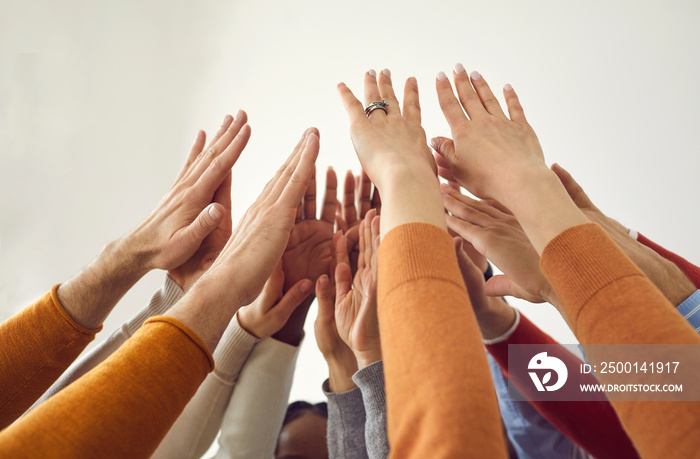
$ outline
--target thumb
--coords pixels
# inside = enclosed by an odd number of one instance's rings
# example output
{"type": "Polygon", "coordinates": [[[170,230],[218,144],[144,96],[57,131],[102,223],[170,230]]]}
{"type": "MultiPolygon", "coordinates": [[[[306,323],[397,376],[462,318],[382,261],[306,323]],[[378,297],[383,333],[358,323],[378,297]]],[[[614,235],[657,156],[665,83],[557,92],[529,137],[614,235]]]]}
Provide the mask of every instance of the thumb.
{"type": "Polygon", "coordinates": [[[498,297],[501,296],[517,296],[515,293],[516,287],[513,281],[507,275],[494,275],[484,284],[484,293],[488,296],[498,297]]]}
{"type": "Polygon", "coordinates": [[[203,209],[197,217],[185,230],[185,237],[192,241],[201,243],[208,235],[218,227],[224,216],[224,207],[218,203],[212,203],[203,209]]]}
{"type": "Polygon", "coordinates": [[[328,275],[324,274],[317,279],[315,291],[318,302],[318,315],[317,320],[324,321],[331,321],[334,317],[334,305],[335,295],[330,281],[328,275]]]}
{"type": "MultiPolygon", "coordinates": [[[[452,139],[445,137],[439,136],[431,139],[431,145],[434,150],[443,158],[450,164],[454,162],[455,156],[455,152],[454,143],[452,139]]],[[[438,162],[438,166],[440,165],[438,162]]]]}
{"type": "Polygon", "coordinates": [[[295,284],[280,300],[274,307],[275,314],[279,320],[280,328],[285,324],[294,311],[309,295],[312,289],[313,283],[307,279],[303,279],[295,284]]]}
{"type": "Polygon", "coordinates": [[[566,170],[556,163],[554,163],[551,168],[553,172],[557,175],[562,184],[573,201],[580,208],[585,208],[590,207],[595,208],[595,206],[582,188],[566,170]]]}

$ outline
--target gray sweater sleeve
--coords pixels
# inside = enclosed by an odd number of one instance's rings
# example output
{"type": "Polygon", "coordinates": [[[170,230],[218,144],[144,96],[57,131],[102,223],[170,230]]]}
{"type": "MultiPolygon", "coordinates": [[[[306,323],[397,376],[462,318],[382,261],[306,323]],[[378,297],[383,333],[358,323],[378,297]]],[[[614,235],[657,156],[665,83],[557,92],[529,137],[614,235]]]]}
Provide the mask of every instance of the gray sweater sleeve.
{"type": "Polygon", "coordinates": [[[352,379],[361,391],[366,416],[365,429],[364,433],[367,453],[369,459],[384,459],[388,457],[390,449],[387,436],[386,419],[386,407],[383,365],[383,361],[380,360],[358,371],[352,379]]]}
{"type": "Polygon", "coordinates": [[[328,379],[323,384],[323,390],[328,400],[328,412],[327,435],[328,450],[330,459],[342,458],[349,459],[368,459],[365,443],[365,413],[361,390],[357,388],[341,393],[333,393],[329,391],[328,379]]]}

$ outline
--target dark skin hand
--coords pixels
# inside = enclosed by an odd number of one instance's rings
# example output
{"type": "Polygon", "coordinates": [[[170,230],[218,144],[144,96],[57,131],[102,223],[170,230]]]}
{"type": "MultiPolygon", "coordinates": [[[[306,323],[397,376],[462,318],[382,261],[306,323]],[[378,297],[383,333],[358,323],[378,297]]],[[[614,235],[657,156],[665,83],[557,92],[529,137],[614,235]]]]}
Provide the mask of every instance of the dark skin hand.
{"type": "MultiPolygon", "coordinates": [[[[328,273],[331,260],[331,243],[333,235],[336,204],[337,178],[333,169],[329,168],[326,175],[326,189],[320,219],[316,219],[316,185],[315,172],[308,187],[303,200],[298,209],[295,224],[290,236],[289,242],[282,258],[285,281],[284,292],[303,279],[310,279],[314,284],[320,276],[328,273]]],[[[294,312],[282,329],[273,335],[273,338],[294,346],[298,346],[303,336],[303,328],[308,311],[315,297],[311,294],[294,312]]]]}

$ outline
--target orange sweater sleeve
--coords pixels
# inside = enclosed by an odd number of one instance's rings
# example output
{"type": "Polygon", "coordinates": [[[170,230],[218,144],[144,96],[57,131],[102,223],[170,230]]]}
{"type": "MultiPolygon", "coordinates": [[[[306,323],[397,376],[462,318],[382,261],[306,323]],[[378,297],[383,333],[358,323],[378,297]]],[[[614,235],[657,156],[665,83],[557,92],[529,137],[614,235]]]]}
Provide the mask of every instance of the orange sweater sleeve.
{"type": "Polygon", "coordinates": [[[0,429],[7,427],[28,409],[68,367],[94,338],[99,330],[89,330],[83,327],[72,319],[58,301],[56,286],[34,303],[0,325],[0,429]]]}
{"type": "Polygon", "coordinates": [[[182,323],[172,318],[161,316],[150,319],[116,352],[101,364],[0,433],[0,457],[85,458],[147,458],[151,455],[214,365],[212,357],[201,339],[182,323]]]}
{"type": "MultiPolygon", "coordinates": [[[[557,236],[545,247],[541,259],[542,270],[553,286],[561,302],[570,325],[585,350],[588,344],[700,344],[700,337],[658,290],[624,254],[598,225],[590,223],[569,228],[557,236]]],[[[677,402],[611,401],[622,424],[643,458],[693,457],[697,456],[696,432],[700,431],[700,402],[677,402]]]]}
{"type": "Polygon", "coordinates": [[[385,236],[379,248],[378,309],[386,383],[388,433],[392,457],[406,458],[477,457],[507,457],[496,399],[480,334],[458,266],[452,238],[442,229],[426,223],[411,223],[396,227],[385,236]]]}

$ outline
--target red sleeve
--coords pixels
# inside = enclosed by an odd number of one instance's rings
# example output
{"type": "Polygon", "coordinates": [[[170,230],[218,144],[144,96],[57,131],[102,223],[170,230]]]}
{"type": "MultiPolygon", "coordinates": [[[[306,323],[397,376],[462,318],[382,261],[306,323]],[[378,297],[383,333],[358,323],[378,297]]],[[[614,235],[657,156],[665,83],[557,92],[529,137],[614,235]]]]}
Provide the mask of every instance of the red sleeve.
{"type": "Polygon", "coordinates": [[[700,267],[693,264],[676,254],[660,246],[639,233],[638,234],[637,241],[651,249],[666,259],[674,263],[678,268],[682,270],[685,274],[697,288],[700,288],[700,267]]]}
{"type": "MultiPolygon", "coordinates": [[[[607,400],[595,401],[541,401],[529,400],[532,406],[557,429],[592,455],[600,459],[617,459],[640,458],[627,434],[624,430],[612,406],[607,400]]],[[[527,371],[518,371],[508,375],[508,344],[537,344],[558,345],[559,343],[541,330],[521,314],[519,324],[513,333],[504,341],[486,346],[505,374],[524,396],[529,399],[528,394],[535,393],[534,385],[527,377],[527,371]]],[[[569,368],[576,367],[582,363],[578,358],[560,345],[561,351],[553,354],[565,362],[569,368]]],[[[580,384],[590,384],[599,382],[593,375],[580,375],[580,384]]]]}

